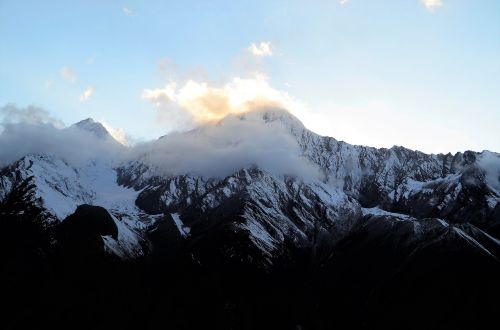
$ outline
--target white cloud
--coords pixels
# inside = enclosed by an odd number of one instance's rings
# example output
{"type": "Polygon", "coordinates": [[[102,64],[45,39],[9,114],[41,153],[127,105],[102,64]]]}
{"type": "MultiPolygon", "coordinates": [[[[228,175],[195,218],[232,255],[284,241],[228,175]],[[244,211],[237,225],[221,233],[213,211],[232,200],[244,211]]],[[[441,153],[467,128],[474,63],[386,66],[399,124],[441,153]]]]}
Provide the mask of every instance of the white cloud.
{"type": "MultiPolygon", "coordinates": [[[[229,116],[216,123],[206,123],[191,131],[182,133],[173,133],[153,141],[129,147],[125,147],[110,139],[101,139],[91,132],[73,127],[56,127],[47,111],[33,107],[22,109],[10,105],[0,109],[0,114],[7,118],[0,122],[0,157],[0,166],[4,166],[30,153],[55,155],[76,166],[80,166],[96,159],[105,159],[119,164],[123,161],[139,158],[143,161],[152,165],[154,169],[169,174],[182,174],[191,173],[211,177],[225,177],[245,167],[249,168],[256,167],[277,175],[293,175],[313,180],[321,176],[319,170],[301,155],[301,150],[296,141],[289,133],[280,120],[270,121],[258,111],[242,115],[229,116]]],[[[114,129],[103,123],[106,128],[115,138],[124,142],[120,137],[123,131],[114,129]]],[[[281,112],[282,116],[287,116],[286,112],[281,112]]]]}
{"type": "Polygon", "coordinates": [[[62,78],[66,81],[71,83],[75,83],[77,80],[77,76],[73,69],[70,67],[65,66],[60,69],[60,74],[62,78]]]}
{"type": "Polygon", "coordinates": [[[93,95],[94,91],[94,87],[90,86],[83,91],[79,98],[80,102],[84,102],[88,100],[93,95]]]}
{"type": "Polygon", "coordinates": [[[134,150],[141,160],[166,175],[174,175],[190,173],[207,177],[224,177],[242,169],[256,167],[277,175],[294,175],[306,179],[319,179],[321,175],[318,169],[302,156],[301,150],[296,141],[279,120],[273,121],[268,121],[262,112],[256,111],[242,115],[230,115],[216,123],[206,123],[188,132],[169,134],[155,141],[137,146],[134,150]]]}
{"type": "Polygon", "coordinates": [[[122,9],[122,12],[127,16],[133,16],[133,11],[129,8],[126,6],[125,5],[122,9]]]}
{"type": "Polygon", "coordinates": [[[150,163],[153,167],[168,174],[192,173],[210,177],[224,177],[242,168],[255,166],[275,174],[292,174],[308,179],[315,179],[320,177],[319,171],[301,156],[301,151],[296,141],[288,132],[280,120],[268,121],[264,115],[268,110],[286,118],[289,115],[286,110],[300,117],[307,111],[305,105],[285,92],[275,89],[265,74],[255,74],[249,77],[234,77],[228,81],[219,85],[214,85],[207,82],[190,79],[183,83],[171,81],[163,88],[145,89],[142,94],[142,98],[154,104],[163,122],[177,130],[190,130],[183,133],[171,133],[160,139],[142,146],[137,151],[144,156],[143,160],[150,163]]]}
{"type": "Polygon", "coordinates": [[[250,53],[256,56],[262,57],[271,56],[273,55],[273,48],[270,42],[260,42],[260,44],[252,43],[248,49],[250,53]]]}
{"type": "Polygon", "coordinates": [[[272,87],[267,76],[259,73],[251,77],[234,77],[227,82],[220,85],[213,85],[206,82],[191,79],[182,84],[172,81],[162,88],[143,90],[142,98],[153,103],[164,123],[176,130],[193,129],[183,133],[171,133],[160,139],[140,147],[138,151],[144,156],[143,160],[150,163],[155,168],[168,174],[193,173],[206,176],[224,177],[242,168],[255,166],[275,174],[292,174],[308,179],[314,179],[320,176],[318,170],[302,157],[297,143],[279,120],[268,122],[264,114],[269,110],[281,116],[289,116],[285,109],[297,116],[301,116],[307,111],[305,105],[285,92],[272,87]]]}
{"type": "Polygon", "coordinates": [[[127,148],[110,139],[101,139],[93,133],[82,129],[77,129],[73,126],[67,127],[59,120],[53,117],[47,110],[34,106],[20,108],[13,104],[8,104],[0,108],[0,167],[7,165],[28,154],[43,154],[54,155],[62,158],[73,165],[78,166],[97,159],[103,159],[119,162],[127,157],[127,148]]]}
{"type": "Polygon", "coordinates": [[[20,108],[13,104],[8,104],[0,108],[0,126],[20,123],[24,123],[32,125],[38,125],[49,124],[57,128],[61,128],[65,126],[61,121],[51,116],[49,112],[39,107],[31,105],[24,108],[20,108]]]}
{"type": "Polygon", "coordinates": [[[230,114],[239,114],[258,109],[273,108],[286,109],[299,117],[306,112],[305,107],[302,102],[292,97],[286,92],[277,90],[271,86],[268,77],[262,74],[256,74],[252,77],[244,78],[234,77],[226,83],[219,86],[212,86],[208,83],[193,80],[189,80],[180,86],[177,82],[172,81],[162,88],[150,89],[145,89],[142,94],[142,98],[153,103],[159,112],[160,118],[179,129],[179,127],[186,129],[201,123],[216,121],[221,119],[230,114]]]}
{"type": "Polygon", "coordinates": [[[61,158],[75,166],[80,166],[97,159],[103,159],[119,163],[126,155],[127,150],[121,145],[110,139],[104,140],[97,137],[93,133],[78,129],[70,128],[60,129],[50,125],[35,125],[21,122],[14,124],[4,125],[4,129],[0,134],[0,166],[4,166],[13,162],[28,154],[54,155],[61,158]]]}
{"type": "Polygon", "coordinates": [[[433,13],[435,12],[435,10],[443,6],[443,1],[441,0],[420,0],[422,4],[426,7],[426,9],[433,13]]]}
{"type": "Polygon", "coordinates": [[[340,0],[340,5],[344,5],[348,3],[350,0],[340,0]]]}

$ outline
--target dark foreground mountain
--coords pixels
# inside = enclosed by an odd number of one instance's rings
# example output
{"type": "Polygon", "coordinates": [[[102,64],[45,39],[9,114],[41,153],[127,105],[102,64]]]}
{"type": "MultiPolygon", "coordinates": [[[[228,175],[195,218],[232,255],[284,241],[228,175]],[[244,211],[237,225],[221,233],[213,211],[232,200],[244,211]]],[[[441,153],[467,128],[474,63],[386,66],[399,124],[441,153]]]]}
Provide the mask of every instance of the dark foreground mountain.
{"type": "MultiPolygon", "coordinates": [[[[302,157],[320,173],[319,179],[276,173],[256,165],[243,166],[224,176],[166,173],[153,159],[170,137],[166,136],[153,143],[152,152],[139,153],[133,160],[117,163],[99,158],[77,166],[62,158],[46,154],[29,154],[0,171],[0,216],[2,232],[1,249],[6,278],[2,285],[5,315],[2,319],[6,328],[189,329],[318,329],[373,328],[400,329],[485,328],[498,322],[500,265],[500,155],[489,151],[431,155],[398,147],[379,149],[352,145],[310,132],[294,117],[283,111],[268,111],[243,115],[229,120],[250,121],[282,130],[294,142],[302,157]]],[[[99,123],[87,120],[71,128],[93,132],[105,141],[111,138],[99,123]]],[[[186,134],[204,134],[202,128],[186,134]]],[[[223,120],[215,129],[225,129],[223,120]]]]}

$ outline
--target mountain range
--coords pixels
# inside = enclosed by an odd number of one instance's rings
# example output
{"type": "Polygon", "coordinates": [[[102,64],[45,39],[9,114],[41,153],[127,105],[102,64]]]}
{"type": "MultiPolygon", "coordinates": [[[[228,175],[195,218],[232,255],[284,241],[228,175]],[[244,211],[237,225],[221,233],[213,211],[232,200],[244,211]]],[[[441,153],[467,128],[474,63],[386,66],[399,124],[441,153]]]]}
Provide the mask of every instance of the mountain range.
{"type": "Polygon", "coordinates": [[[55,153],[29,153],[0,169],[0,225],[3,231],[2,252],[6,267],[5,296],[10,302],[5,318],[8,328],[29,328],[42,324],[63,328],[71,325],[95,328],[249,329],[418,328],[482,328],[497,320],[500,266],[500,154],[491,151],[427,154],[397,146],[388,149],[353,145],[311,132],[296,118],[285,110],[265,110],[231,116],[184,133],[169,134],[130,152],[99,123],[89,118],[64,129],[91,133],[98,143],[108,144],[128,156],[98,155],[80,163],[55,153]],[[229,139],[221,139],[220,132],[231,132],[229,139]],[[210,141],[194,147],[189,141],[210,141]]]}

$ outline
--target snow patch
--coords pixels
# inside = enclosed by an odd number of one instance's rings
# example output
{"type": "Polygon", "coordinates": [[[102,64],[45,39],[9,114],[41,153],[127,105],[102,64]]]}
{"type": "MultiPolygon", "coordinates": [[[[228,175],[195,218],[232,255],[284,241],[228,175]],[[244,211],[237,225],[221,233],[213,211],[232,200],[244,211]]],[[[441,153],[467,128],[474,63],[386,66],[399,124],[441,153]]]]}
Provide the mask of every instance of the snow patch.
{"type": "Polygon", "coordinates": [[[171,216],[178,230],[182,237],[186,237],[189,236],[190,232],[190,227],[185,226],[180,218],[179,214],[175,213],[171,213],[171,216]]]}
{"type": "Polygon", "coordinates": [[[450,225],[445,221],[441,219],[435,219],[444,227],[449,227],[450,225]]]}
{"type": "Polygon", "coordinates": [[[105,250],[115,255],[124,260],[136,258],[144,255],[144,252],[141,243],[140,235],[114,216],[112,214],[112,218],[118,229],[118,236],[116,240],[110,235],[101,236],[104,242],[105,250]]]}
{"type": "Polygon", "coordinates": [[[265,251],[268,252],[274,250],[275,246],[274,241],[271,235],[265,230],[261,224],[254,220],[246,220],[248,221],[244,224],[244,228],[250,232],[250,239],[265,251]]]}
{"type": "Polygon", "coordinates": [[[362,214],[365,215],[387,216],[389,216],[396,217],[403,220],[415,220],[415,218],[405,214],[389,212],[384,210],[377,207],[372,207],[374,208],[361,208],[362,210],[362,214]]]}

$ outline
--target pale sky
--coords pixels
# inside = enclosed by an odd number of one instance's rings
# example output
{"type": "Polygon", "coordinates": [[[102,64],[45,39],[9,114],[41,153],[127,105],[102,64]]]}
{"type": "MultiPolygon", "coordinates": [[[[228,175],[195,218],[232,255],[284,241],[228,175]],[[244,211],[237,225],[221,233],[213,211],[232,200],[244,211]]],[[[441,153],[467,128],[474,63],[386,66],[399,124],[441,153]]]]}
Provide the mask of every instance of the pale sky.
{"type": "Polygon", "coordinates": [[[134,141],[153,139],[172,131],[187,129],[195,123],[212,120],[231,112],[246,111],[250,102],[266,100],[287,107],[312,131],[351,143],[382,147],[400,145],[428,152],[452,152],[470,149],[500,151],[500,0],[408,0],[214,1],[116,1],[112,0],[46,1],[0,0],[0,108],[12,102],[20,107],[35,105],[45,109],[67,125],[88,117],[102,121],[134,141]]]}

